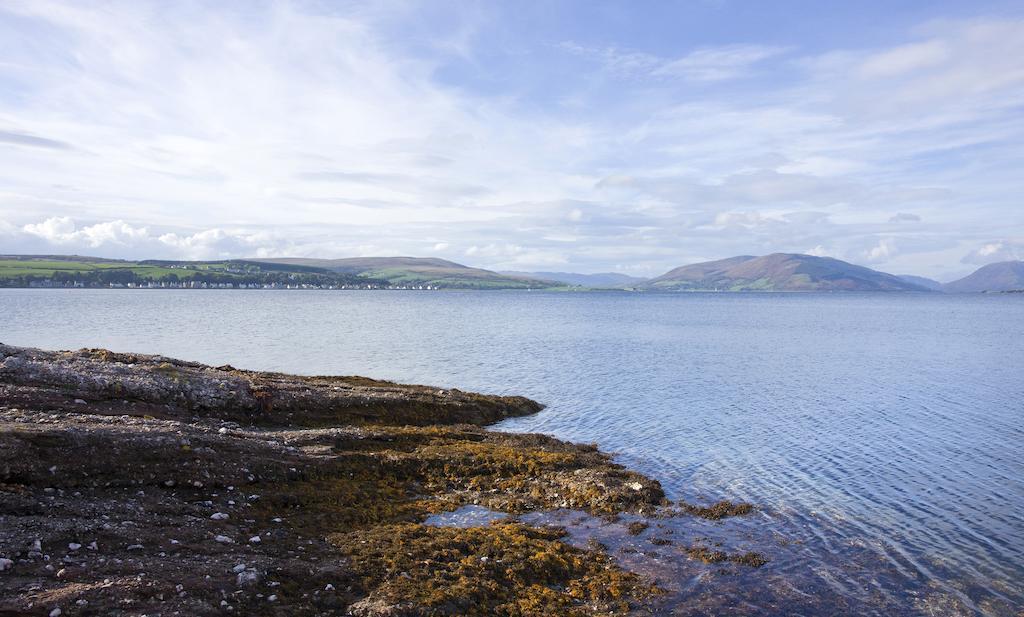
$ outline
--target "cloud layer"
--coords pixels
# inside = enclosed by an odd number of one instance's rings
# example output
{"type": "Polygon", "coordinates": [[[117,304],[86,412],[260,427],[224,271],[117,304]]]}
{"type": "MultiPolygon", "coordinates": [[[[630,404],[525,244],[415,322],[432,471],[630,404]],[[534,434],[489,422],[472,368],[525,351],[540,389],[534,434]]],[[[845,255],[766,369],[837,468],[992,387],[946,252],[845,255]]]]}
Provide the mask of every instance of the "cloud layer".
{"type": "Polygon", "coordinates": [[[770,36],[769,28],[740,38],[694,32],[665,42],[654,36],[658,20],[689,18],[710,32],[729,12],[650,16],[627,27],[598,21],[580,6],[580,20],[529,29],[518,5],[346,4],[344,9],[297,1],[216,5],[111,2],[95,6],[35,0],[3,4],[0,13],[0,252],[81,253],[117,257],[211,258],[282,255],[430,254],[499,269],[612,270],[651,275],[696,260],[785,250],[826,254],[891,271],[953,278],[974,264],[1020,257],[1024,226],[1020,173],[1024,152],[1024,19],[1012,16],[917,15],[885,39],[866,46],[831,47],[809,38],[770,36]]]}

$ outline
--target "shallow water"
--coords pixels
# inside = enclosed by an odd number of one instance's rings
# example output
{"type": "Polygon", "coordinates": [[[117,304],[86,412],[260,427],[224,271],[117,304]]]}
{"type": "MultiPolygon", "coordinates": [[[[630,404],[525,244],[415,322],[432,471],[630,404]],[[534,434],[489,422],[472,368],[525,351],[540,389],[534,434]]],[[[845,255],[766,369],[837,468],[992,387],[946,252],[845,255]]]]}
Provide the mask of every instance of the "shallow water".
{"type": "MultiPolygon", "coordinates": [[[[694,501],[727,498],[752,501],[762,507],[754,517],[705,525],[728,545],[738,533],[773,560],[766,567],[725,577],[706,567],[696,577],[708,584],[678,585],[677,609],[715,589],[726,589],[745,612],[777,613],[779,601],[798,605],[796,598],[833,596],[832,612],[1013,615],[1024,607],[1024,304],[1022,295],[722,294],[645,295],[624,293],[35,290],[0,290],[0,342],[51,348],[100,347],[158,353],[215,364],[310,374],[349,374],[529,396],[549,405],[540,415],[503,422],[500,429],[543,432],[578,441],[597,442],[622,462],[659,479],[672,497],[694,501]],[[752,593],[769,581],[776,593],[752,593]]],[[[689,571],[668,569],[662,576],[688,581],[689,571]]],[[[680,535],[698,534],[681,519],[680,535]]],[[[823,612],[808,602],[802,613],[823,612]]]]}

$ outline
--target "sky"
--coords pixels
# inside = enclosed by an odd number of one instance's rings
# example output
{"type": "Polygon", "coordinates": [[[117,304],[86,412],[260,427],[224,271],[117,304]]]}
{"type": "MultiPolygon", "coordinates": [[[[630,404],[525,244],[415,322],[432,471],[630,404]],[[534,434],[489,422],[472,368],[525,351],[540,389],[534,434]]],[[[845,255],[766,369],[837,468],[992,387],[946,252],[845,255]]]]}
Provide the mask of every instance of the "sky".
{"type": "Polygon", "coordinates": [[[336,257],[402,255],[437,257],[497,270],[605,272],[652,276],[684,264],[739,255],[796,252],[835,257],[889,272],[951,280],[991,262],[1024,257],[1024,4],[1013,2],[722,0],[665,1],[525,0],[512,1],[74,2],[4,0],[0,5],[0,253],[77,254],[122,258],[210,259],[281,256],[336,257]]]}

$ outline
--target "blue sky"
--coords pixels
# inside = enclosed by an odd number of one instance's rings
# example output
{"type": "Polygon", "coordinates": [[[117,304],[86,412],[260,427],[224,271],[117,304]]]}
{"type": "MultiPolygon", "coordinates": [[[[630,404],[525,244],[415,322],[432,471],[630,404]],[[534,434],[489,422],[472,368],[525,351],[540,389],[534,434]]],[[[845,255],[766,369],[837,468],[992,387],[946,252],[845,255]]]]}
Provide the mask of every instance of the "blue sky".
{"type": "Polygon", "coordinates": [[[745,2],[725,0],[682,2],[292,2],[72,3],[14,0],[0,4],[0,252],[73,253],[132,258],[398,255],[434,256],[495,269],[609,271],[649,276],[694,261],[781,251],[828,255],[884,270],[952,279],[986,262],[1024,258],[1024,7],[1018,2],[745,2]]]}

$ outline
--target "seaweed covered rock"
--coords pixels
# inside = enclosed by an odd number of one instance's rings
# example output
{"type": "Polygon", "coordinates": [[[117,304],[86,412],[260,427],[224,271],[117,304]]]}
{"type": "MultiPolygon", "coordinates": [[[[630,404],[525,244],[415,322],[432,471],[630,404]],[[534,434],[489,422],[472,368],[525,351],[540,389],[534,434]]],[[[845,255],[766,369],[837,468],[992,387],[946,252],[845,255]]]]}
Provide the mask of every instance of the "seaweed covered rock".
{"type": "Polygon", "coordinates": [[[491,432],[474,425],[541,408],[520,397],[496,397],[353,378],[299,377],[216,368],[164,358],[101,351],[51,352],[0,346],[0,585],[1,614],[124,615],[153,614],[212,615],[442,615],[487,614],[526,615],[621,614],[649,597],[654,587],[617,566],[601,550],[570,547],[559,531],[513,523],[467,529],[436,528],[421,524],[429,514],[477,503],[511,513],[567,507],[599,513],[648,512],[665,501],[660,484],[619,466],[593,446],[576,445],[544,436],[491,432]]]}

